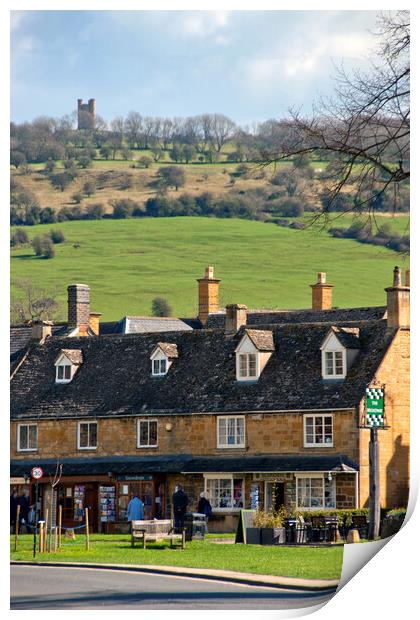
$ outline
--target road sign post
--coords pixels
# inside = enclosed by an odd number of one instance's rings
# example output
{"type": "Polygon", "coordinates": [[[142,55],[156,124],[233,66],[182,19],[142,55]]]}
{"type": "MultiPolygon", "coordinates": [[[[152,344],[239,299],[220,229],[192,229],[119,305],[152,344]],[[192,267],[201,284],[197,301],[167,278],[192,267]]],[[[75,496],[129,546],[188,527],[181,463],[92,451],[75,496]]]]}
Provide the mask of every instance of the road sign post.
{"type": "Polygon", "coordinates": [[[31,471],[31,476],[35,481],[35,521],[34,528],[33,551],[33,557],[36,558],[36,538],[37,532],[39,511],[38,508],[38,481],[43,477],[43,471],[41,467],[34,467],[31,471]]]}
{"type": "Polygon", "coordinates": [[[370,428],[369,457],[369,523],[368,538],[371,540],[378,538],[380,529],[380,470],[378,429],[384,430],[387,428],[385,424],[385,393],[384,386],[371,386],[366,388],[365,397],[365,412],[364,421],[362,428],[370,428]]]}

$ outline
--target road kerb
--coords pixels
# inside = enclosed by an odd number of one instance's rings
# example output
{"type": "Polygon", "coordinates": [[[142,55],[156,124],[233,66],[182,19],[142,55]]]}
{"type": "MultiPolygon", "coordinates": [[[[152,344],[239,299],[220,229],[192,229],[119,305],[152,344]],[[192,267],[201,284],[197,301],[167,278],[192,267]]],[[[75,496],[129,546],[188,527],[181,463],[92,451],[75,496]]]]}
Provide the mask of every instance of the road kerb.
{"type": "Polygon", "coordinates": [[[171,576],[190,577],[199,578],[265,587],[279,588],[291,590],[310,592],[334,591],[338,587],[339,580],[322,580],[308,579],[228,571],[216,569],[212,569],[150,565],[111,564],[66,562],[42,562],[20,561],[10,561],[11,565],[65,567],[108,570],[116,570],[166,575],[171,576]]]}

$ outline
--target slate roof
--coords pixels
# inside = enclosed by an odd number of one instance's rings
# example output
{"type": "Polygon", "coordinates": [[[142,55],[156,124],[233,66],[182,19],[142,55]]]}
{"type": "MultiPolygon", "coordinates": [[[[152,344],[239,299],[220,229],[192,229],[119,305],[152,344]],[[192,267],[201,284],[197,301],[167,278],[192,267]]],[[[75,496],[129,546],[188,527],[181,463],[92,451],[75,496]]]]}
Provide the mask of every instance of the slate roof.
{"type": "Polygon", "coordinates": [[[64,354],[71,363],[75,365],[79,365],[83,363],[83,358],[82,351],[79,349],[61,349],[60,351],[60,355],[64,354]]]}
{"type": "Polygon", "coordinates": [[[177,345],[175,344],[164,342],[158,342],[157,345],[168,358],[174,359],[178,358],[178,352],[177,345]]]}
{"type": "Polygon", "coordinates": [[[341,344],[346,348],[353,349],[360,349],[360,342],[359,335],[360,337],[360,332],[359,328],[348,328],[342,328],[334,326],[333,325],[332,330],[341,344]]]}
{"type": "Polygon", "coordinates": [[[133,334],[137,333],[156,332],[181,331],[188,331],[201,326],[198,320],[190,319],[185,319],[170,317],[158,317],[136,316],[125,316],[118,324],[116,333],[133,334]]]}
{"type": "MultiPolygon", "coordinates": [[[[100,457],[66,458],[59,460],[63,465],[62,475],[106,475],[110,472],[114,475],[135,475],[164,472],[169,473],[237,472],[284,472],[307,471],[311,472],[332,471],[357,471],[359,466],[345,455],[314,455],[310,456],[292,455],[278,455],[235,457],[204,457],[187,455],[155,455],[143,457],[100,457]]],[[[41,466],[45,475],[55,475],[57,459],[11,460],[11,476],[22,476],[29,473],[33,466],[41,466]]]]}
{"type": "MultiPolygon", "coordinates": [[[[320,346],[332,325],[327,323],[315,323],[291,325],[265,325],[264,329],[272,331],[275,349],[258,381],[246,384],[236,381],[235,368],[235,350],[244,333],[244,328],[236,334],[225,334],[223,330],[195,330],[165,333],[164,340],[176,345],[179,355],[166,375],[159,378],[151,376],[150,355],[159,340],[155,333],[91,338],[50,338],[42,345],[33,345],[11,383],[12,419],[46,417],[76,417],[128,415],[190,414],[194,413],[328,409],[355,407],[363,396],[365,387],[372,379],[396,331],[388,328],[385,321],[359,322],[361,347],[345,381],[322,381],[320,346]],[[74,378],[69,384],[56,384],[54,362],[62,348],[79,348],[83,353],[83,364],[74,378]]],[[[344,324],[339,327],[355,327],[354,323],[344,324]]]]}
{"type": "MultiPolygon", "coordinates": [[[[280,324],[321,322],[338,323],[354,321],[379,320],[385,318],[386,306],[383,307],[368,307],[341,309],[335,309],[319,311],[310,309],[292,310],[277,310],[273,311],[255,310],[247,310],[247,326],[258,326],[268,324],[280,324]]],[[[224,328],[225,324],[225,309],[215,313],[211,313],[206,323],[206,328],[224,328]]]]}
{"type": "Polygon", "coordinates": [[[250,339],[257,349],[261,351],[274,351],[275,349],[273,338],[273,332],[266,330],[261,330],[245,329],[245,334],[247,334],[250,339]]]}

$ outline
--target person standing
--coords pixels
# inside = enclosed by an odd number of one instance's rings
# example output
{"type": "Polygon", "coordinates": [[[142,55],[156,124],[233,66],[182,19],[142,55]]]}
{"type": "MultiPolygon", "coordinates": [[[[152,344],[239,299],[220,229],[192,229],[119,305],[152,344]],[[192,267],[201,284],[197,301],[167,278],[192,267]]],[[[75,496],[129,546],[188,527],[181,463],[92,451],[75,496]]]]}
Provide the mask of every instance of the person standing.
{"type": "Polygon", "coordinates": [[[178,485],[176,490],[172,497],[173,503],[174,519],[174,523],[175,531],[178,531],[184,527],[184,519],[188,504],[188,497],[184,491],[182,486],[178,485]]]}
{"type": "Polygon", "coordinates": [[[144,505],[140,498],[139,498],[138,494],[135,494],[130,501],[128,505],[127,514],[127,519],[131,526],[131,521],[142,520],[144,519],[144,505]]]}
{"type": "Polygon", "coordinates": [[[23,528],[27,529],[26,525],[28,521],[28,517],[30,506],[29,490],[25,490],[22,495],[19,499],[20,511],[20,522],[23,528]]]}
{"type": "Polygon", "coordinates": [[[12,494],[10,497],[10,524],[11,532],[13,532],[15,527],[17,514],[17,507],[19,502],[17,493],[16,489],[13,489],[12,494]]]}
{"type": "Polygon", "coordinates": [[[200,499],[198,503],[197,513],[204,514],[206,518],[206,533],[208,533],[208,521],[210,516],[212,512],[212,508],[206,492],[201,492],[200,495],[200,499]]]}

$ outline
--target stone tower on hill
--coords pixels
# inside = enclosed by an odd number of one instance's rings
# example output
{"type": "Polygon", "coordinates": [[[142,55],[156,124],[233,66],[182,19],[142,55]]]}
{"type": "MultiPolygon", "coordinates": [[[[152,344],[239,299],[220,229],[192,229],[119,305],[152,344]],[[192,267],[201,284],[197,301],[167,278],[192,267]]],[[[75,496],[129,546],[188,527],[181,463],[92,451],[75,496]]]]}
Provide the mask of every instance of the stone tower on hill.
{"type": "Polygon", "coordinates": [[[95,125],[96,109],[96,99],[89,99],[87,104],[83,103],[83,99],[78,99],[78,129],[94,129],[95,125]]]}

